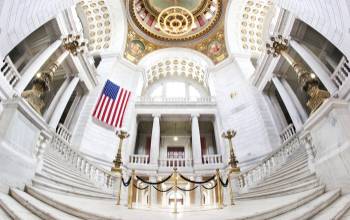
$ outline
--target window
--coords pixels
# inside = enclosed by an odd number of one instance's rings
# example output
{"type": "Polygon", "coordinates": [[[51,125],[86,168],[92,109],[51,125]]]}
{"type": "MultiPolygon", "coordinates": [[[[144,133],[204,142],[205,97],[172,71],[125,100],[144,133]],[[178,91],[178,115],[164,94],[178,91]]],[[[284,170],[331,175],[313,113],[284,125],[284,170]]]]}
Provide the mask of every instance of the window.
{"type": "Polygon", "coordinates": [[[168,84],[167,82],[166,93],[166,97],[177,97],[175,98],[182,97],[186,97],[186,87],[185,83],[181,82],[169,82],[168,84]]]}

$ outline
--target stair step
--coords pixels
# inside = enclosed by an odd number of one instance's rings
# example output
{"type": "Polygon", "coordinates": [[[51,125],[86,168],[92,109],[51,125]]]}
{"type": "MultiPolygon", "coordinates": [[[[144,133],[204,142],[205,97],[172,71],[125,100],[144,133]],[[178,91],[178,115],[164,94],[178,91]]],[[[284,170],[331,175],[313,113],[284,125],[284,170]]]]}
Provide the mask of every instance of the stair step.
{"type": "Polygon", "coordinates": [[[253,188],[255,189],[249,189],[248,193],[254,192],[254,193],[263,191],[272,190],[278,190],[290,187],[294,185],[296,185],[313,180],[317,180],[317,178],[315,174],[307,174],[309,175],[302,176],[298,176],[298,178],[294,178],[289,181],[287,181],[280,183],[275,184],[263,187],[253,188]]]}
{"type": "Polygon", "coordinates": [[[46,181],[52,184],[56,184],[63,187],[67,187],[80,188],[88,191],[97,192],[104,192],[96,187],[90,186],[88,186],[72,182],[67,181],[62,179],[59,179],[42,175],[38,174],[35,175],[34,179],[42,181],[46,181]]]}
{"type": "Polygon", "coordinates": [[[88,211],[84,211],[84,209],[76,208],[66,204],[65,203],[58,200],[53,196],[51,195],[55,193],[49,193],[43,190],[34,187],[26,186],[26,189],[27,193],[36,198],[60,210],[81,218],[86,219],[111,220],[111,218],[105,218],[96,214],[93,211],[95,210],[88,211]]]}
{"type": "Polygon", "coordinates": [[[44,219],[66,220],[79,220],[79,218],[73,216],[54,208],[51,206],[41,201],[22,191],[15,189],[10,189],[10,193],[17,201],[37,215],[44,219]]]}
{"type": "Polygon", "coordinates": [[[33,186],[37,187],[38,188],[50,191],[58,192],[63,193],[71,194],[80,196],[85,197],[93,198],[106,199],[111,199],[115,198],[111,195],[106,193],[98,193],[87,191],[82,189],[74,188],[63,187],[38,180],[33,179],[33,186]]]}
{"type": "Polygon", "coordinates": [[[325,193],[321,196],[320,196],[308,203],[304,205],[299,207],[296,209],[282,215],[272,218],[275,220],[286,220],[284,219],[293,220],[305,220],[309,219],[323,209],[335,201],[340,196],[341,192],[338,188],[337,190],[333,190],[329,192],[325,193]]]}
{"type": "Polygon", "coordinates": [[[290,170],[290,171],[283,173],[277,176],[272,176],[274,177],[270,176],[266,177],[262,182],[266,182],[265,183],[281,179],[286,178],[291,176],[295,176],[296,173],[300,171],[300,172],[309,171],[308,166],[306,165],[302,165],[290,170]]]}
{"type": "Polygon", "coordinates": [[[45,171],[41,171],[40,173],[36,173],[37,176],[39,176],[53,178],[61,180],[63,180],[71,182],[82,185],[89,187],[95,187],[95,185],[90,182],[78,180],[73,178],[71,178],[67,176],[62,175],[58,173],[47,172],[45,171]]]}
{"type": "Polygon", "coordinates": [[[309,174],[311,173],[308,168],[301,170],[300,170],[296,172],[285,176],[278,179],[269,180],[269,181],[266,179],[262,182],[256,186],[250,188],[253,189],[259,187],[269,186],[275,184],[283,182],[288,181],[291,179],[301,177],[299,176],[304,176],[309,174]]]}
{"type": "Polygon", "coordinates": [[[89,181],[87,177],[82,174],[80,176],[69,174],[71,173],[65,173],[64,170],[60,170],[54,167],[49,166],[45,164],[44,165],[43,170],[46,172],[54,173],[58,173],[62,175],[65,175],[83,182],[89,181]]]}
{"type": "Polygon", "coordinates": [[[11,216],[8,218],[12,219],[19,220],[40,220],[40,218],[31,212],[23,206],[10,196],[6,194],[0,193],[0,205],[2,209],[6,212],[7,216],[11,216]]]}
{"type": "Polygon", "coordinates": [[[12,218],[4,211],[6,210],[3,210],[0,206],[0,219],[5,220],[12,220],[12,218]]]}
{"type": "Polygon", "coordinates": [[[291,187],[279,190],[262,192],[258,193],[247,193],[239,194],[237,197],[237,199],[251,199],[266,198],[279,196],[292,194],[293,193],[305,191],[319,186],[319,181],[317,180],[312,180],[308,182],[307,182],[291,187]]]}
{"type": "Polygon", "coordinates": [[[45,160],[44,161],[44,166],[48,166],[56,168],[56,169],[66,171],[64,172],[69,173],[73,175],[80,176],[81,174],[81,172],[76,169],[74,171],[72,168],[68,168],[61,165],[59,165],[49,162],[45,160]]]}
{"type": "Polygon", "coordinates": [[[295,161],[294,161],[291,163],[287,163],[283,165],[278,169],[277,168],[274,172],[274,174],[282,173],[291,169],[292,168],[302,164],[306,164],[308,163],[307,161],[307,157],[304,157],[299,159],[295,161]]]}
{"type": "Polygon", "coordinates": [[[276,179],[284,176],[287,175],[294,173],[305,168],[308,168],[308,164],[306,163],[302,163],[298,165],[293,167],[286,171],[278,173],[273,173],[275,174],[266,177],[265,180],[265,181],[270,180],[276,179]]]}
{"type": "Polygon", "coordinates": [[[313,220],[322,219],[337,220],[339,219],[349,210],[350,206],[350,194],[349,194],[341,196],[339,199],[338,199],[332,204],[328,207],[323,210],[312,218],[313,220]]]}

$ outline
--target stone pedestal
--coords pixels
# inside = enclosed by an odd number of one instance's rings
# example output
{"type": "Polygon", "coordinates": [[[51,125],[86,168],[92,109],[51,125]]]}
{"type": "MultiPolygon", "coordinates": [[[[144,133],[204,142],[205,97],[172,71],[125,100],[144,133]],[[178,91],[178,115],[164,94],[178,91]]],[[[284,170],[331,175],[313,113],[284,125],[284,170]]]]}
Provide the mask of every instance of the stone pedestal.
{"type": "Polygon", "coordinates": [[[34,175],[38,161],[37,155],[40,155],[40,152],[36,152],[42,147],[38,146],[38,139],[40,145],[42,137],[41,136],[42,132],[49,133],[47,125],[40,115],[36,112],[21,98],[15,98],[4,103],[4,108],[0,118],[0,191],[7,192],[10,187],[24,188],[25,184],[30,182],[34,175]]]}
{"type": "Polygon", "coordinates": [[[310,133],[314,150],[315,151],[314,166],[315,171],[321,182],[327,184],[327,189],[342,188],[342,193],[350,193],[350,104],[344,101],[335,99],[329,99],[311,116],[305,125],[304,129],[310,133]]]}

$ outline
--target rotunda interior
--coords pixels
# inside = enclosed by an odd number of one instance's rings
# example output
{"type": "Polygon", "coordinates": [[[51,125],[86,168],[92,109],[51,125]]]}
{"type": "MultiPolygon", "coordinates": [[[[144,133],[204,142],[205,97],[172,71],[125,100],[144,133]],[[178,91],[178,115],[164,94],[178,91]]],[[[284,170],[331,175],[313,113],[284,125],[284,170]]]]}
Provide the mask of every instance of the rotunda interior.
{"type": "Polygon", "coordinates": [[[63,220],[88,219],[138,220],[143,219],[212,220],[217,219],[260,219],[307,220],[350,219],[350,62],[350,2],[345,0],[111,0],[1,0],[0,5],[0,57],[0,219],[28,220],[47,219],[63,220]]]}

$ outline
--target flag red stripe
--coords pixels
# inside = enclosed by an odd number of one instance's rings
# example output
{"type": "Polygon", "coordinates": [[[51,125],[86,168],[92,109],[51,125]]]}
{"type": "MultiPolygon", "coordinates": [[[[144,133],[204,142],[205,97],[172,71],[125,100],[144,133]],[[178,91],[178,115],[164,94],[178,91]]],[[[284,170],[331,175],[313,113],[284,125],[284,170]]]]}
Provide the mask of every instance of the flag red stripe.
{"type": "Polygon", "coordinates": [[[102,112],[106,97],[107,96],[103,96],[103,99],[98,113],[97,118],[100,119],[101,112],[102,112]]]}
{"type": "Polygon", "coordinates": [[[115,119],[117,112],[118,106],[119,108],[121,98],[123,93],[123,89],[122,88],[118,97],[117,104],[115,108],[113,113],[113,117],[111,122],[114,127],[115,125],[115,119]]]}
{"type": "Polygon", "coordinates": [[[100,96],[97,103],[93,112],[93,115],[95,118],[97,110],[101,100],[102,95],[100,95],[100,96]]]}
{"type": "Polygon", "coordinates": [[[105,105],[104,110],[102,115],[102,119],[101,120],[105,122],[105,117],[109,104],[111,100],[112,99],[108,98],[106,106],[105,105]]]}
{"type": "Polygon", "coordinates": [[[128,93],[124,92],[122,101],[119,109],[117,118],[116,122],[114,126],[117,126],[119,122],[121,114],[122,108],[124,106],[125,100],[127,94],[128,93]]]}
{"type": "Polygon", "coordinates": [[[119,128],[123,127],[122,126],[123,121],[124,117],[124,116],[126,109],[130,96],[130,94],[132,93],[128,92],[128,96],[126,100],[126,103],[125,103],[122,115],[119,125],[119,128]]]}

